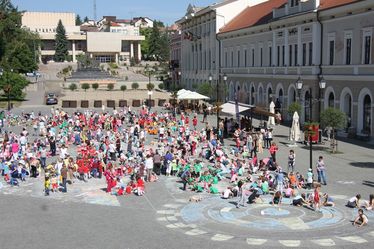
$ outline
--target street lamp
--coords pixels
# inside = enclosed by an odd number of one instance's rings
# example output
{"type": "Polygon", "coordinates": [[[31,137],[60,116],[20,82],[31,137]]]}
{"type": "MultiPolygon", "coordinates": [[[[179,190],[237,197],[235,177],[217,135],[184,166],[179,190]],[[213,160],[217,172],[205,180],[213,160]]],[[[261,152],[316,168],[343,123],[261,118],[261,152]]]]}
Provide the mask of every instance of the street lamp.
{"type": "MultiPolygon", "coordinates": [[[[309,143],[310,159],[310,169],[312,169],[313,161],[312,162],[313,157],[313,153],[312,134],[314,131],[313,132],[312,126],[310,126],[307,132],[308,132],[309,143]]],[[[309,101],[309,110],[310,120],[308,121],[312,121],[313,116],[312,115],[313,102],[312,93],[312,88],[310,88],[309,101]]],[[[296,88],[297,88],[300,101],[301,101],[301,91],[303,87],[303,81],[300,76],[296,82],[296,88]]],[[[320,95],[321,95],[321,93],[326,87],[326,82],[323,77],[322,75],[321,78],[319,80],[319,85],[320,95]]],[[[321,101],[321,96],[318,96],[320,97],[314,101],[320,103],[321,101]]]]}

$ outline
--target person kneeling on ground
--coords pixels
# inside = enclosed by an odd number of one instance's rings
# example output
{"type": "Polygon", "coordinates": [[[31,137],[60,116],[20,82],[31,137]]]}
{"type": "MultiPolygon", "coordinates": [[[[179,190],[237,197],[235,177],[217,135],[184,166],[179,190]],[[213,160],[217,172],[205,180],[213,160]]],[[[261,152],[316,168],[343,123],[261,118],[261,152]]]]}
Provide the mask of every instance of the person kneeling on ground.
{"type": "Polygon", "coordinates": [[[310,201],[306,200],[306,196],[305,193],[300,194],[302,195],[297,195],[294,199],[293,198],[292,205],[300,207],[300,206],[304,205],[308,205],[310,203],[308,202],[310,201]]]}
{"type": "Polygon", "coordinates": [[[353,197],[350,199],[349,200],[346,206],[352,208],[358,208],[359,206],[359,200],[361,199],[361,195],[359,194],[357,194],[357,195],[353,197]]]}
{"type": "Polygon", "coordinates": [[[353,225],[355,226],[362,227],[363,225],[367,225],[368,223],[368,219],[366,215],[364,214],[363,209],[359,208],[361,209],[358,209],[358,215],[354,221],[353,220],[353,225]]]}
{"type": "Polygon", "coordinates": [[[332,198],[330,197],[329,196],[326,192],[323,196],[324,200],[322,204],[324,206],[329,206],[334,207],[335,205],[335,204],[332,198]]]}

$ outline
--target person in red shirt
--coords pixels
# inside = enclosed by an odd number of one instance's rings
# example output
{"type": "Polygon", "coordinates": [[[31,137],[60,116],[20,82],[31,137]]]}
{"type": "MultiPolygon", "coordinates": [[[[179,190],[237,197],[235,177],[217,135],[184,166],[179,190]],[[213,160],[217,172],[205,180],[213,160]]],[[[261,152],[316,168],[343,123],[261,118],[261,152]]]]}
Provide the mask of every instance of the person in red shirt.
{"type": "Polygon", "coordinates": [[[195,115],[192,121],[193,127],[194,125],[194,130],[196,130],[196,125],[197,127],[198,120],[196,116],[195,115]]]}
{"type": "Polygon", "coordinates": [[[144,193],[145,186],[144,183],[143,179],[139,176],[137,178],[137,194],[138,196],[142,196],[144,193]]]}
{"type": "Polygon", "coordinates": [[[132,181],[128,183],[126,187],[125,191],[127,195],[131,194],[133,190],[132,184],[134,183],[132,181]]]}
{"type": "Polygon", "coordinates": [[[278,150],[278,149],[277,145],[273,142],[270,147],[269,150],[270,153],[272,157],[274,163],[275,161],[276,163],[276,153],[278,150]]]}

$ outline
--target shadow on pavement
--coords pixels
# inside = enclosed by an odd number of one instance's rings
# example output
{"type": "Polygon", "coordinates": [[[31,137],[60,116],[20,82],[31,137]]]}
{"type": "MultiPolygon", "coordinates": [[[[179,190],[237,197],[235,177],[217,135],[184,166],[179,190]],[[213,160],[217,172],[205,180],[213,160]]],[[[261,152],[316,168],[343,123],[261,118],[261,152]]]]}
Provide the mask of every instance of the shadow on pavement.
{"type": "Polygon", "coordinates": [[[374,168],[374,162],[352,162],[349,164],[355,167],[364,168],[374,168]]]}
{"type": "Polygon", "coordinates": [[[374,187],[374,182],[372,181],[368,181],[364,180],[362,183],[362,184],[367,186],[374,187]]]}

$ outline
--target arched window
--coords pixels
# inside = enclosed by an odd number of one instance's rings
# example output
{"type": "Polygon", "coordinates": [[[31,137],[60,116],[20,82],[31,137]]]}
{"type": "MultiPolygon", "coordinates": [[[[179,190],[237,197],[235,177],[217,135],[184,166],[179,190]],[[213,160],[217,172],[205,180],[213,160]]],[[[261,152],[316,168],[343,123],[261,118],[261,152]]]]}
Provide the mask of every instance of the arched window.
{"type": "Polygon", "coordinates": [[[328,107],[332,107],[333,108],[335,107],[335,103],[334,94],[333,92],[330,92],[328,99],[328,107]]]}
{"type": "Polygon", "coordinates": [[[371,130],[370,132],[371,126],[371,99],[369,95],[366,95],[364,99],[363,106],[363,131],[364,133],[371,134],[371,130]]]}
{"type": "Polygon", "coordinates": [[[252,86],[251,91],[251,103],[250,104],[254,105],[255,103],[255,90],[254,86],[252,86]]]}
{"type": "Polygon", "coordinates": [[[269,86],[267,95],[268,99],[268,103],[270,103],[273,99],[272,92],[272,88],[270,87],[269,86]]]}

